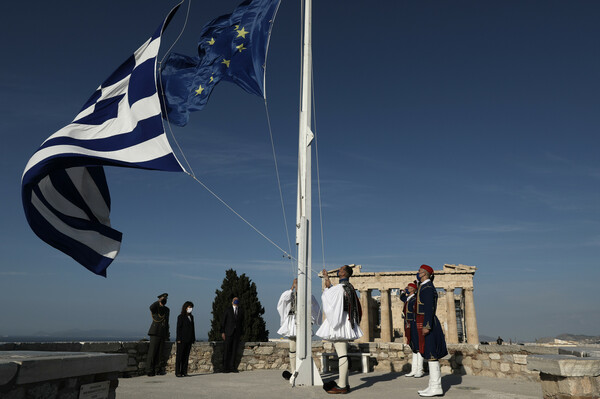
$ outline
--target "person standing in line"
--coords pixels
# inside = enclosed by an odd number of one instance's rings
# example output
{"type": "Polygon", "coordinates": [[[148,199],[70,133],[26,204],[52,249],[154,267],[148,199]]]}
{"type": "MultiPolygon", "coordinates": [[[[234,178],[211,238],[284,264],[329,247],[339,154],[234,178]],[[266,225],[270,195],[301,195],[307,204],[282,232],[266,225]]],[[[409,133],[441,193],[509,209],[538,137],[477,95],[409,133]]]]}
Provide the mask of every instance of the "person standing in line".
{"type": "Polygon", "coordinates": [[[183,305],[181,311],[177,319],[176,340],[177,348],[176,352],[175,373],[177,377],[181,377],[188,376],[188,368],[189,356],[192,346],[195,341],[195,332],[194,319],[192,313],[194,305],[191,301],[186,301],[183,305]]]}
{"type": "Polygon", "coordinates": [[[441,372],[439,360],[448,354],[444,335],[439,321],[436,314],[438,294],[433,284],[434,274],[433,268],[427,265],[422,265],[418,273],[421,283],[418,288],[416,296],[415,308],[416,318],[416,326],[418,331],[419,351],[424,358],[427,359],[429,367],[429,383],[427,388],[418,392],[420,396],[428,397],[444,395],[441,382],[441,372]]]}
{"type": "MultiPolygon", "coordinates": [[[[289,340],[289,351],[290,371],[285,370],[282,374],[283,378],[290,381],[292,385],[294,382],[294,376],[296,368],[296,324],[297,290],[297,278],[295,278],[290,289],[283,292],[280,297],[278,303],[277,308],[280,318],[280,327],[277,333],[285,337],[289,340]]],[[[314,296],[311,296],[311,321],[313,325],[317,319],[320,312],[319,306],[314,296]]]]}
{"type": "Polygon", "coordinates": [[[404,330],[407,343],[413,352],[412,356],[411,371],[404,377],[412,377],[419,378],[423,376],[423,358],[419,352],[418,335],[415,320],[414,307],[416,299],[415,295],[418,288],[416,283],[409,283],[405,290],[401,292],[400,298],[404,303],[403,309],[404,325],[404,330]]]}
{"type": "Polygon", "coordinates": [[[339,362],[339,385],[334,383],[333,386],[325,383],[324,388],[329,394],[347,394],[350,390],[348,379],[348,369],[349,365],[347,352],[348,342],[359,338],[364,334],[359,326],[362,315],[362,311],[359,299],[354,288],[349,281],[353,269],[346,264],[338,270],[339,284],[332,286],[327,272],[324,268],[322,273],[325,280],[325,289],[322,295],[322,301],[323,311],[326,317],[316,335],[322,338],[333,342],[339,362]]]}
{"type": "Polygon", "coordinates": [[[237,372],[237,368],[234,368],[234,364],[240,339],[243,334],[243,321],[244,315],[243,311],[239,305],[240,303],[238,297],[234,296],[232,299],[231,306],[227,306],[221,318],[221,334],[224,341],[223,368],[223,372],[227,373],[232,372],[237,372]]]}
{"type": "Polygon", "coordinates": [[[165,368],[166,364],[164,357],[164,343],[170,339],[169,324],[170,309],[166,306],[168,294],[164,293],[158,296],[158,301],[154,302],[150,307],[152,322],[148,332],[150,339],[149,348],[147,358],[148,365],[147,372],[148,376],[162,375],[166,374],[165,368]]]}

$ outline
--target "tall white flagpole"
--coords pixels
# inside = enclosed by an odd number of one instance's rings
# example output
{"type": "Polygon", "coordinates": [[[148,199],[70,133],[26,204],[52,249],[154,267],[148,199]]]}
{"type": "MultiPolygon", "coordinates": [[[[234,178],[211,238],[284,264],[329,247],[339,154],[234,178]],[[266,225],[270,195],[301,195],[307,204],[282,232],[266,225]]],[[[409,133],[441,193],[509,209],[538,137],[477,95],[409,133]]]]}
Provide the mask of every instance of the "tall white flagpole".
{"type": "Polygon", "coordinates": [[[311,332],[311,272],[312,239],[311,226],[311,157],[312,143],[314,136],[310,128],[311,118],[312,62],[311,37],[311,0],[305,0],[303,12],[304,18],[302,56],[302,66],[301,105],[299,123],[298,189],[297,206],[296,242],[298,249],[298,287],[296,318],[297,327],[296,346],[296,369],[293,377],[295,385],[303,385],[310,386],[323,384],[318,371],[312,357],[311,332]]]}

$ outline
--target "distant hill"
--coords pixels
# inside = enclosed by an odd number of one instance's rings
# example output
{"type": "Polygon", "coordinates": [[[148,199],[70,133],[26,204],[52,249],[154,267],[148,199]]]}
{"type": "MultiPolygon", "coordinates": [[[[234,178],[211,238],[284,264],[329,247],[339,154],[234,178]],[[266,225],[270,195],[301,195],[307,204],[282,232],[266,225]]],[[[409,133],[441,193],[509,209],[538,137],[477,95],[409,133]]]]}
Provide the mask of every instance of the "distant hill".
{"type": "Polygon", "coordinates": [[[85,330],[76,328],[68,330],[54,331],[50,332],[46,331],[39,331],[29,335],[28,338],[33,338],[37,337],[53,341],[61,339],[68,340],[90,340],[113,341],[126,341],[147,338],[146,334],[137,332],[99,329],[85,330]]]}
{"type": "MultiPolygon", "coordinates": [[[[574,342],[580,344],[600,344],[600,336],[593,336],[577,334],[564,333],[553,337],[546,337],[536,338],[533,342],[540,344],[550,344],[555,343],[555,340],[574,342]]],[[[498,337],[493,337],[479,334],[479,338],[480,342],[484,342],[495,343],[498,337]]],[[[505,338],[503,343],[508,344],[510,340],[505,338]]],[[[512,343],[523,342],[519,340],[515,341],[512,343]]]]}
{"type": "Polygon", "coordinates": [[[595,336],[581,335],[565,333],[557,336],[556,338],[562,340],[569,341],[573,341],[586,344],[600,344],[600,336],[595,336]]]}
{"type": "MultiPolygon", "coordinates": [[[[120,330],[96,329],[85,330],[79,329],[70,329],[66,330],[49,332],[45,331],[41,331],[20,335],[14,335],[0,334],[0,343],[5,342],[67,342],[96,341],[104,342],[111,341],[134,341],[147,340],[149,337],[143,332],[136,332],[120,330]]],[[[207,341],[207,337],[196,338],[198,342],[207,341]]],[[[176,339],[172,334],[171,339],[176,339]]]]}
{"type": "Polygon", "coordinates": [[[568,333],[564,333],[554,337],[544,337],[536,339],[535,342],[542,344],[549,343],[553,343],[557,340],[573,342],[580,344],[600,344],[600,336],[593,336],[573,334],[568,333]]]}

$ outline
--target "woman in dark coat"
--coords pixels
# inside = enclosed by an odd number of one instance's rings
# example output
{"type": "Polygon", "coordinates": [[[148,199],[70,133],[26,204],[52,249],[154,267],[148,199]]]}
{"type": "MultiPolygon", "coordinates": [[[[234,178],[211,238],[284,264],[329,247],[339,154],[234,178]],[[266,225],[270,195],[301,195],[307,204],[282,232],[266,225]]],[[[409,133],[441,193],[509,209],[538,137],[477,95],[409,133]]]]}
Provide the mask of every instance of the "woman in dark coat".
{"type": "Polygon", "coordinates": [[[187,375],[189,355],[191,350],[192,345],[195,341],[195,334],[194,319],[192,314],[193,306],[193,302],[187,301],[183,304],[181,312],[177,319],[176,340],[177,345],[175,371],[176,377],[183,377],[187,375]]]}

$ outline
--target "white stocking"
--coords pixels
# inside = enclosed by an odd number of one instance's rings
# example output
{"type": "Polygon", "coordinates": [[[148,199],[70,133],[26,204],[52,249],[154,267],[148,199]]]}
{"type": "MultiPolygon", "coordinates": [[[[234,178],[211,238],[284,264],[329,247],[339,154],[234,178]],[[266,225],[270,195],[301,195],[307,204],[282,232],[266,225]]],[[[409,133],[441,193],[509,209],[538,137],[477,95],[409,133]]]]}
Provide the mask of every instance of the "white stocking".
{"type": "Polygon", "coordinates": [[[290,338],[289,345],[289,351],[290,371],[293,375],[294,374],[296,370],[296,342],[295,338],[290,338]]]}
{"type": "Polygon", "coordinates": [[[348,386],[348,374],[349,360],[347,356],[347,342],[335,342],[334,345],[339,361],[339,374],[338,385],[340,388],[344,388],[348,386]]]}

